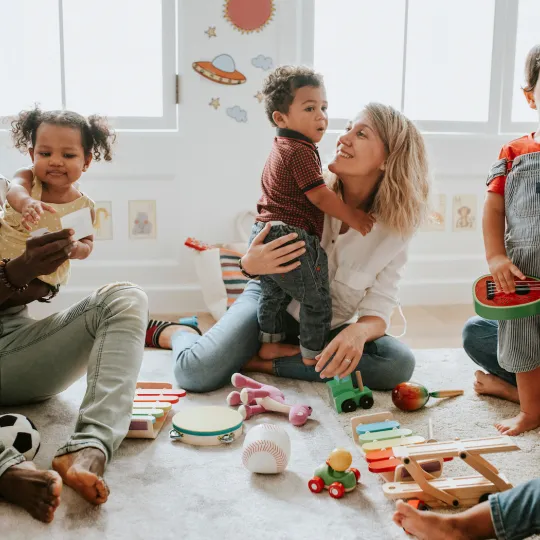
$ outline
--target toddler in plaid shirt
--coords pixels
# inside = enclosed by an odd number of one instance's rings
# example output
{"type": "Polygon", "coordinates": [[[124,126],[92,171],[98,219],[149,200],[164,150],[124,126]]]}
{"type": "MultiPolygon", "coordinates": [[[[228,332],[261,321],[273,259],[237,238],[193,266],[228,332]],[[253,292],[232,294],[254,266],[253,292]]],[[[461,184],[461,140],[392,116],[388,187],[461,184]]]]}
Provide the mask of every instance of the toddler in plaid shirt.
{"type": "Polygon", "coordinates": [[[278,131],[262,174],[262,195],[258,202],[256,220],[249,243],[271,221],[272,227],[265,239],[265,243],[292,232],[305,242],[305,254],[300,257],[300,266],[287,273],[260,276],[261,292],[258,307],[258,320],[260,328],[261,354],[263,358],[266,344],[282,342],[285,338],[283,317],[288,304],[293,298],[300,303],[300,347],[305,365],[314,365],[316,356],[324,349],[330,328],[332,309],[329,289],[327,256],[320,244],[325,213],[339,219],[365,235],[371,230],[375,219],[370,214],[347,206],[324,182],[320,158],[315,143],[320,142],[328,126],[327,103],[322,76],[307,67],[283,66],[274,70],[266,79],[263,88],[267,116],[278,131]]]}

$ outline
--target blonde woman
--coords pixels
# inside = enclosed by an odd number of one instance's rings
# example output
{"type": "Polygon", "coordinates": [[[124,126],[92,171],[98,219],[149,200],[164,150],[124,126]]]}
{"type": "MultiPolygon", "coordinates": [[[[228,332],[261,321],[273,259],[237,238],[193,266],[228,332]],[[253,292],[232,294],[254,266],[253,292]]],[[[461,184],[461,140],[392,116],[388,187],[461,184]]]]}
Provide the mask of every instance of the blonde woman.
{"type": "MultiPolygon", "coordinates": [[[[217,324],[202,337],[190,332],[152,320],[148,332],[155,346],[173,349],[175,375],[179,386],[195,392],[205,392],[228,384],[232,373],[241,369],[312,381],[347,375],[358,369],[368,387],[380,390],[389,389],[411,377],[416,362],[409,347],[386,334],[392,312],[398,304],[399,281],[406,261],[410,239],[422,221],[426,210],[429,190],[427,160],[423,139],[411,121],[392,107],[372,102],[351,121],[338,140],[336,152],[328,167],[327,182],[349,206],[374,213],[377,221],[371,232],[364,236],[334,218],[326,216],[322,244],[328,255],[329,276],[333,313],[329,343],[315,361],[303,363],[298,344],[298,304],[289,304],[287,326],[288,344],[279,343],[262,358],[258,354],[260,344],[258,340],[257,305],[260,289],[257,281],[251,281],[244,292],[217,324]]],[[[295,241],[294,233],[265,244],[264,239],[270,228],[269,223],[254,240],[241,262],[244,271],[253,276],[286,272],[299,266],[295,259],[305,251],[302,242],[295,241]]]]}

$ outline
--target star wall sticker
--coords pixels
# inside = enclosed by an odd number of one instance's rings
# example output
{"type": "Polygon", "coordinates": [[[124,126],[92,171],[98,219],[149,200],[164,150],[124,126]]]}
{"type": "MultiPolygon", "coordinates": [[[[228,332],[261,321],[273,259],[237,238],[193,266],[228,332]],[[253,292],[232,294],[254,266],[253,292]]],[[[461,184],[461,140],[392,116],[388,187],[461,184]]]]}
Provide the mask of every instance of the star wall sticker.
{"type": "Polygon", "coordinates": [[[258,91],[254,96],[258,101],[260,104],[263,101],[264,97],[265,96],[261,93],[263,92],[258,91]]]}
{"type": "Polygon", "coordinates": [[[220,106],[220,98],[212,98],[210,102],[209,101],[209,106],[212,106],[216,111],[220,106]]]}
{"type": "Polygon", "coordinates": [[[209,38],[213,37],[217,37],[216,31],[216,27],[214,26],[210,26],[205,32],[205,34],[207,34],[209,38]]]}

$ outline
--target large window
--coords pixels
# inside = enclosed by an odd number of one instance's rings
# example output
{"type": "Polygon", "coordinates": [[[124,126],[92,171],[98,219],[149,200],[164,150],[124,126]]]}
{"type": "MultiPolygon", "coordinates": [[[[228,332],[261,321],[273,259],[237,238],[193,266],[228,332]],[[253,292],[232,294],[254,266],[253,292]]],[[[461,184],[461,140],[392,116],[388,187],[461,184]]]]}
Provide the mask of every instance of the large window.
{"type": "Polygon", "coordinates": [[[522,94],[524,63],[527,51],[536,43],[540,42],[540,0],[388,0],[307,0],[304,10],[308,15],[305,19],[313,28],[304,28],[303,41],[304,61],[311,64],[325,75],[332,125],[343,124],[344,119],[363,104],[373,100],[391,104],[415,120],[424,131],[480,133],[519,132],[532,128],[537,120],[536,112],[529,109],[522,94]]]}
{"type": "Polygon", "coordinates": [[[0,0],[0,11],[2,23],[2,43],[0,55],[0,117],[5,120],[37,102],[45,109],[71,109],[86,115],[96,112],[108,116],[117,128],[140,129],[163,129],[176,127],[176,109],[175,0],[93,0],[89,3],[79,0],[0,0]]]}

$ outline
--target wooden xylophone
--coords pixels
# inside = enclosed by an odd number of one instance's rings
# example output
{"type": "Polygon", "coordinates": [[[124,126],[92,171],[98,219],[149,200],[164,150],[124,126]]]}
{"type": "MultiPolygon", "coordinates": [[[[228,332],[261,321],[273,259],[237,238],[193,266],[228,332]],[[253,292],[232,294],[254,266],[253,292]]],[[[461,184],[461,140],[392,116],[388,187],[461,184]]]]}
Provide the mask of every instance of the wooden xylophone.
{"type": "Polygon", "coordinates": [[[128,433],[126,438],[142,438],[155,439],[166,421],[169,411],[172,410],[172,405],[178,402],[180,398],[186,395],[185,389],[173,389],[171,383],[157,382],[137,382],[133,404],[132,417],[128,433]]]}

